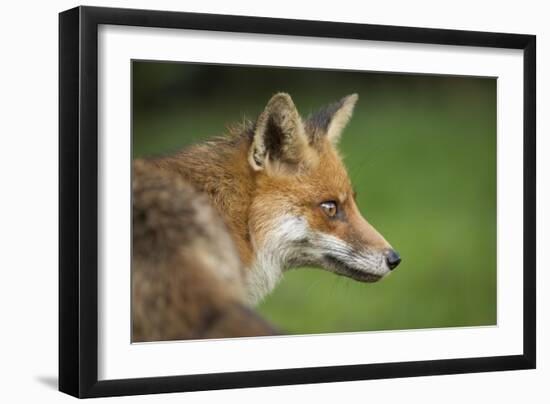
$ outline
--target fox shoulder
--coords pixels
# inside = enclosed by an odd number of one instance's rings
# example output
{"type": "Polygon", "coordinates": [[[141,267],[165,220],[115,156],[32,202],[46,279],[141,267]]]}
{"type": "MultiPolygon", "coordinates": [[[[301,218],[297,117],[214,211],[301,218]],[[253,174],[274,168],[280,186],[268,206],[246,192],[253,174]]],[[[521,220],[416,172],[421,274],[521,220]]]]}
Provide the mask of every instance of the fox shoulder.
{"type": "Polygon", "coordinates": [[[251,335],[271,335],[276,332],[269,324],[245,306],[244,272],[235,247],[223,221],[211,206],[207,197],[175,173],[158,167],[152,161],[136,160],[133,166],[133,211],[132,215],[133,229],[132,293],[133,303],[133,341],[146,341],[251,335]]]}

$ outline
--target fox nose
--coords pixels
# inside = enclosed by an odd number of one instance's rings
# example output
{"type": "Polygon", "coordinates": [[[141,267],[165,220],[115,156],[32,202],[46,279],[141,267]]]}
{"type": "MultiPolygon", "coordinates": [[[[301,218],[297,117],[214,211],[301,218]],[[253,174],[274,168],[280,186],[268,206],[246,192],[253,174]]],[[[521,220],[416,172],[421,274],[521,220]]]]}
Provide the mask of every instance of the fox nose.
{"type": "Polygon", "coordinates": [[[386,261],[390,270],[392,270],[398,266],[401,261],[401,258],[398,252],[392,249],[391,249],[387,251],[386,257],[386,261]]]}

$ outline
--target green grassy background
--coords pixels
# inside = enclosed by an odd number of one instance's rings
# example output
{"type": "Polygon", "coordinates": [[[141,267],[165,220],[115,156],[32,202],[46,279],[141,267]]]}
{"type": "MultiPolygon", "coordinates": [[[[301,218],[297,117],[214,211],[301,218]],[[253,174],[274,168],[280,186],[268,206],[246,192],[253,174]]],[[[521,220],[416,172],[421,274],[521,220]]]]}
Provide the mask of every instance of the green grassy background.
{"type": "Polygon", "coordinates": [[[141,62],[133,62],[133,153],[135,157],[168,153],[214,135],[223,134],[225,124],[257,116],[273,93],[283,91],[290,93],[303,117],[317,108],[355,91],[361,95],[353,118],[344,133],[340,147],[353,182],[358,191],[358,204],[363,214],[401,254],[403,261],[392,275],[375,284],[363,284],[317,269],[308,268],[289,271],[273,294],[259,306],[259,311],[282,330],[292,334],[488,325],[496,324],[496,79],[482,78],[395,74],[141,62]]]}

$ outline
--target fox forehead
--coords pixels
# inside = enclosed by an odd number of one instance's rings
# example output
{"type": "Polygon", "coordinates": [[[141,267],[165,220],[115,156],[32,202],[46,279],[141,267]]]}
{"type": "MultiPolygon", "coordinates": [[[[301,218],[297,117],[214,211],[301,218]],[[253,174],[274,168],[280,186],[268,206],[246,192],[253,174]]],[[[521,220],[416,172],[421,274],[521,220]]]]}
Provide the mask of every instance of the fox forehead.
{"type": "Polygon", "coordinates": [[[320,198],[331,198],[343,202],[353,195],[353,188],[346,169],[338,152],[330,142],[326,141],[324,149],[320,154],[319,162],[311,171],[309,175],[312,180],[306,182],[306,190],[310,186],[312,192],[319,193],[320,198]]]}
{"type": "Polygon", "coordinates": [[[306,165],[298,174],[271,176],[260,174],[257,180],[257,196],[267,196],[271,198],[265,198],[264,202],[272,201],[277,204],[281,203],[283,199],[289,204],[298,206],[322,202],[326,200],[333,200],[344,202],[353,195],[353,189],[347,172],[340,156],[335,148],[327,142],[323,150],[317,152],[318,156],[314,164],[306,165]]]}

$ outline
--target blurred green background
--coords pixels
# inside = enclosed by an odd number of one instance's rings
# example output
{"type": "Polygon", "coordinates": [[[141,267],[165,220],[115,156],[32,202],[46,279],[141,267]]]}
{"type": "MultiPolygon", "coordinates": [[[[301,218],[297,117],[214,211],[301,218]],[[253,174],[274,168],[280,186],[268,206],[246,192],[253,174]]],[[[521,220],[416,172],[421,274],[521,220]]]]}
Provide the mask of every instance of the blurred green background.
{"type": "Polygon", "coordinates": [[[138,157],[170,153],[190,144],[224,132],[225,125],[258,115],[274,92],[288,91],[304,118],[313,110],[356,91],[360,96],[354,115],[343,136],[340,147],[353,182],[358,191],[358,204],[363,214],[401,254],[403,261],[392,275],[375,284],[364,284],[317,269],[308,268],[289,271],[273,294],[259,306],[259,311],[279,328],[291,334],[492,325],[496,323],[496,79],[485,78],[373,73],[361,72],[148,62],[134,61],[132,65],[133,95],[133,156],[138,157]]]}

